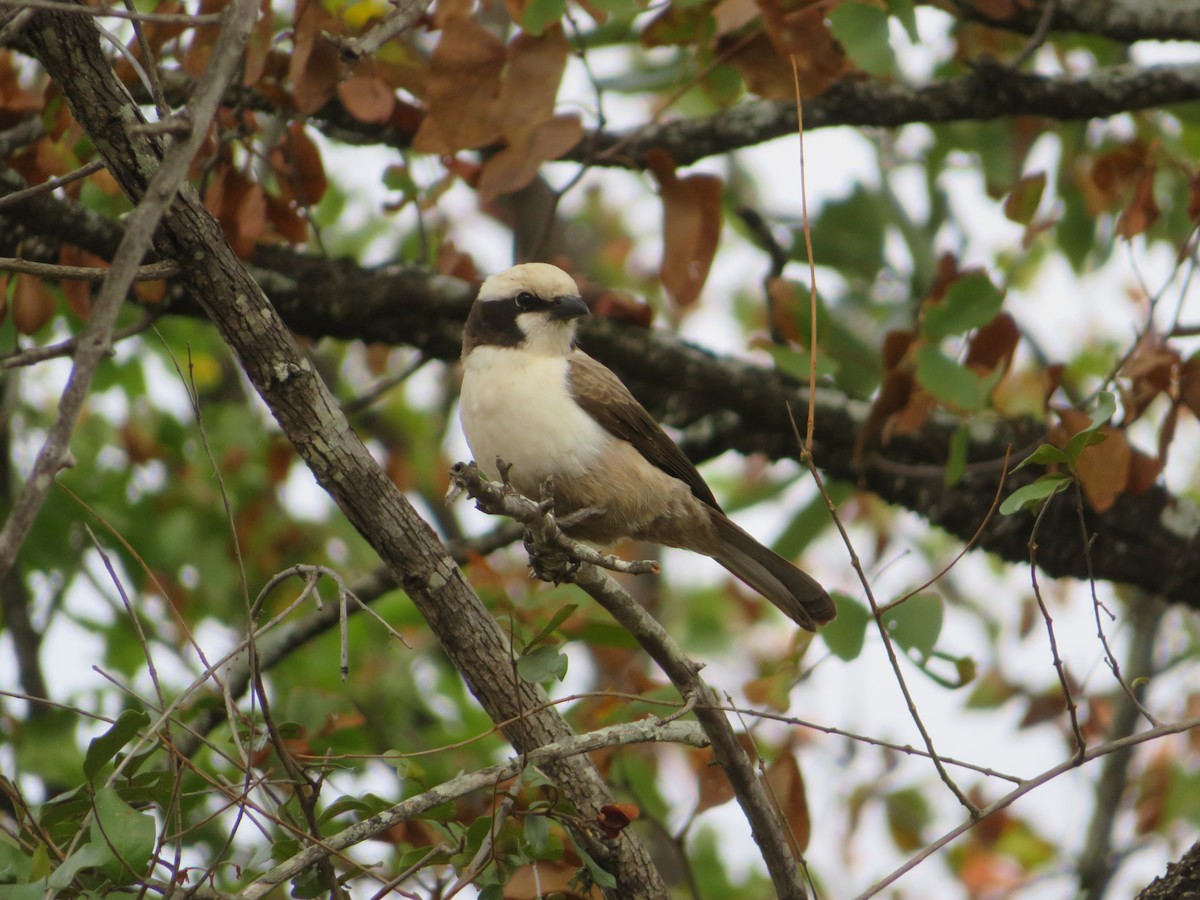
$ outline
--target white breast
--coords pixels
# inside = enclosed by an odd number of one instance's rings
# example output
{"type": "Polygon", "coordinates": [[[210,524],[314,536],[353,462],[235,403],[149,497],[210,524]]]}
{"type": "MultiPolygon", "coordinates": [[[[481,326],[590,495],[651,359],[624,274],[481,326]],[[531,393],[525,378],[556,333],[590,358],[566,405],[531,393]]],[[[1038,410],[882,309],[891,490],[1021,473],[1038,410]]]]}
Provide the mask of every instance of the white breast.
{"type": "Polygon", "coordinates": [[[567,360],[560,356],[545,356],[510,348],[482,346],[474,348],[465,359],[460,405],[460,421],[476,462],[491,479],[498,476],[495,464],[497,455],[512,466],[511,477],[515,486],[524,493],[536,492],[544,479],[554,476],[574,477],[590,469],[612,438],[572,400],[566,386],[567,360]]]}

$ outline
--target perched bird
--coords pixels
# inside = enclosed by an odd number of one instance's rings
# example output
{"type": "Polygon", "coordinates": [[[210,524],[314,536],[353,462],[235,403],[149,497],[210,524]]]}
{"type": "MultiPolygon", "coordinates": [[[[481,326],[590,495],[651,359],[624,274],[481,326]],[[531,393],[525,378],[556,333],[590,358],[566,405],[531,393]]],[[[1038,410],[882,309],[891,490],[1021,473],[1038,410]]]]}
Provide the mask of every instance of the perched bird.
{"type": "Polygon", "coordinates": [[[573,279],[559,267],[531,262],[494,275],[484,282],[470,312],[463,334],[463,379],[460,403],[461,424],[475,460],[487,476],[497,478],[497,456],[509,466],[509,482],[521,493],[538,500],[548,484],[557,516],[590,508],[593,512],[566,530],[572,537],[604,546],[628,537],[706,554],[773,603],[801,627],[812,630],[835,617],[835,604],[818,582],[745,532],[726,516],[694,465],[611,371],[575,346],[577,319],[590,314],[573,279]]]}

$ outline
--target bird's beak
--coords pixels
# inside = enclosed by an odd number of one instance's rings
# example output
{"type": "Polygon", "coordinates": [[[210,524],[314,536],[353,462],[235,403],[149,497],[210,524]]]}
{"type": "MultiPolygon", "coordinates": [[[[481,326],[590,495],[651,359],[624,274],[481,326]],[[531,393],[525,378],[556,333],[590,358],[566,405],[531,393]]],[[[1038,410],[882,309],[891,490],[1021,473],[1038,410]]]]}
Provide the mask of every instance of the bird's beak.
{"type": "Polygon", "coordinates": [[[589,308],[579,296],[562,296],[554,299],[553,305],[549,311],[550,318],[554,320],[568,320],[589,315],[589,308]]]}

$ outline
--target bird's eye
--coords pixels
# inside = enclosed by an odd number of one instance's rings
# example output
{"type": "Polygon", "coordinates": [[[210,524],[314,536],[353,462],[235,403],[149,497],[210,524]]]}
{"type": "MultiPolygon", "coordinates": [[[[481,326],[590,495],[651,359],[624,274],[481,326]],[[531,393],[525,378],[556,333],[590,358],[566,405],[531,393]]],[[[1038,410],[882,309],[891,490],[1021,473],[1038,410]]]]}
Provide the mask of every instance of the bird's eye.
{"type": "Polygon", "coordinates": [[[518,294],[516,298],[516,306],[522,310],[529,310],[535,305],[536,299],[530,292],[525,291],[518,294]]]}

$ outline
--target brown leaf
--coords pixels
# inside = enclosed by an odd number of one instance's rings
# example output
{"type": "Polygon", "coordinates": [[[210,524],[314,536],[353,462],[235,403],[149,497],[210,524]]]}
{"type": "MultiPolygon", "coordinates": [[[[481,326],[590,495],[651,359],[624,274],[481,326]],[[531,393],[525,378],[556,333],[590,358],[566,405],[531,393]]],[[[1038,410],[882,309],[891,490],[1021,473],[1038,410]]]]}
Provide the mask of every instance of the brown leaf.
{"type": "Polygon", "coordinates": [[[554,27],[538,37],[521,32],[513,39],[508,48],[508,64],[500,91],[498,112],[505,134],[527,127],[527,123],[544,120],[553,115],[558,91],[569,53],[569,45],[561,28],[554,27]]]}
{"type": "MultiPolygon", "coordinates": [[[[185,73],[194,79],[201,78],[208,68],[211,57],[221,32],[220,24],[198,26],[191,30],[191,39],[181,64],[185,73]]],[[[228,4],[228,0],[201,0],[196,11],[199,14],[211,15],[220,13],[228,4]]],[[[159,27],[163,29],[164,41],[170,37],[170,26],[165,26],[160,23],[159,27]]],[[[161,49],[161,42],[157,48],[152,44],[152,49],[161,49]]],[[[140,62],[140,51],[140,46],[137,51],[140,62]]],[[[184,11],[180,8],[171,11],[184,11]]],[[[180,28],[178,33],[184,29],[180,28]]],[[[136,47],[138,42],[134,41],[136,47]]]]}
{"type": "Polygon", "coordinates": [[[384,80],[372,74],[356,74],[338,84],[337,91],[340,100],[350,114],[361,122],[375,124],[389,122],[397,101],[394,92],[384,80]]]}
{"type": "Polygon", "coordinates": [[[1020,338],[1020,332],[1013,318],[1009,314],[1001,312],[990,322],[976,330],[970,340],[965,365],[980,374],[990,373],[999,368],[1006,372],[1011,364],[1013,355],[1020,338]]]}
{"type": "Polygon", "coordinates": [[[1162,460],[1133,449],[1131,457],[1127,482],[1125,488],[1125,492],[1135,496],[1143,493],[1153,486],[1164,469],[1164,464],[1162,460]]]}
{"type": "Polygon", "coordinates": [[[669,155],[661,151],[653,150],[646,153],[647,164],[659,182],[663,206],[663,258],[660,274],[664,287],[677,306],[686,308],[697,301],[707,277],[718,246],[722,221],[721,198],[722,181],[716,176],[696,173],[679,180],[669,155]]]}
{"type": "Polygon", "coordinates": [[[715,23],[715,35],[719,37],[738,31],[760,17],[761,11],[756,0],[720,0],[713,8],[711,13],[715,23]]]}
{"type": "Polygon", "coordinates": [[[593,316],[645,328],[653,321],[654,311],[651,306],[628,292],[615,289],[585,292],[584,297],[593,316]]]}
{"type": "Polygon", "coordinates": [[[616,838],[631,822],[639,817],[640,811],[636,805],[627,803],[620,804],[610,804],[602,806],[597,817],[597,823],[606,836],[611,839],[616,838]]]}
{"type": "Polygon", "coordinates": [[[328,182],[319,148],[309,136],[303,124],[298,122],[291,122],[280,145],[280,154],[273,154],[272,161],[281,182],[286,184],[295,195],[295,199],[303,206],[312,206],[322,199],[328,187],[328,182]]]}
{"type": "MultiPolygon", "coordinates": [[[[87,320],[90,316],[92,305],[91,288],[88,282],[79,280],[63,279],[60,283],[68,308],[81,319],[87,320]]],[[[59,256],[59,264],[67,266],[79,266],[107,268],[108,262],[85,252],[70,244],[62,244],[59,256]]]]}
{"type": "Polygon", "coordinates": [[[1196,417],[1200,418],[1200,350],[1188,358],[1180,370],[1179,392],[1180,400],[1196,417]]]}
{"type": "Polygon", "coordinates": [[[1110,509],[1117,499],[1124,491],[1129,479],[1132,452],[1123,430],[1105,426],[1099,430],[1108,436],[1102,443],[1088,447],[1080,455],[1077,468],[1085,497],[1096,512],[1102,513],[1110,509]]]}
{"type": "Polygon", "coordinates": [[[797,8],[783,0],[759,0],[767,35],[774,46],[778,57],[787,63],[789,71],[794,58],[801,97],[808,98],[821,94],[833,83],[855,68],[849,61],[841,45],[834,36],[825,18],[827,7],[823,4],[810,4],[797,8]]]}
{"type": "Polygon", "coordinates": [[[517,191],[531,183],[543,162],[557,158],[575,146],[582,137],[583,129],[580,119],[574,113],[554,117],[538,123],[531,128],[509,135],[507,147],[487,160],[480,175],[477,187],[483,204],[491,203],[497,196],[517,191]]]}
{"type": "Polygon", "coordinates": [[[267,214],[265,195],[261,185],[250,181],[240,172],[228,165],[223,165],[205,193],[205,205],[218,220],[231,246],[240,258],[248,258],[265,229],[267,214]]]}
{"type": "Polygon", "coordinates": [[[1156,222],[1161,212],[1153,195],[1154,183],[1154,168],[1147,168],[1141,174],[1132,200],[1122,213],[1117,224],[1117,233],[1128,239],[1144,232],[1156,222]]]}
{"type": "Polygon", "coordinates": [[[293,41],[294,47],[289,62],[289,77],[292,87],[292,97],[298,112],[306,115],[315,112],[331,99],[341,78],[343,68],[338,49],[323,32],[338,35],[342,30],[341,22],[329,14],[319,0],[301,0],[297,4],[293,41]]]}
{"type": "Polygon", "coordinates": [[[766,779],[775,800],[784,816],[798,849],[802,853],[807,849],[811,832],[811,822],[807,805],[804,780],[796,758],[792,752],[786,750],[767,768],[766,779]]]}
{"type": "Polygon", "coordinates": [[[492,143],[500,137],[501,129],[494,105],[501,88],[500,77],[508,57],[503,42],[471,18],[455,17],[447,21],[440,40],[432,55],[426,86],[426,100],[428,111],[413,140],[413,149],[418,152],[443,155],[492,143]]]}
{"type": "Polygon", "coordinates": [[[57,304],[54,297],[40,277],[24,273],[16,275],[16,283],[12,303],[12,311],[14,324],[18,333],[28,335],[37,331],[53,318],[57,304]]]}
{"type": "Polygon", "coordinates": [[[795,81],[790,62],[780,57],[770,37],[764,31],[760,30],[750,35],[727,36],[718,40],[716,47],[717,54],[722,60],[736,69],[741,76],[747,91],[764,99],[791,101],[795,96],[795,81]]]}
{"type": "Polygon", "coordinates": [[[300,207],[274,195],[266,195],[266,212],[267,218],[275,232],[290,244],[301,244],[309,238],[309,224],[300,207]]]}

